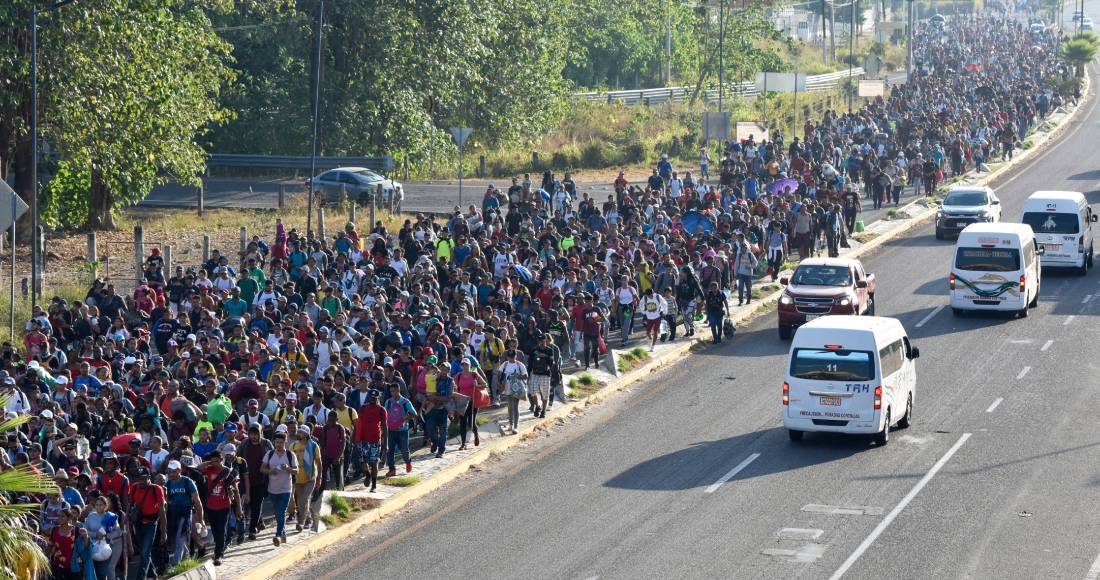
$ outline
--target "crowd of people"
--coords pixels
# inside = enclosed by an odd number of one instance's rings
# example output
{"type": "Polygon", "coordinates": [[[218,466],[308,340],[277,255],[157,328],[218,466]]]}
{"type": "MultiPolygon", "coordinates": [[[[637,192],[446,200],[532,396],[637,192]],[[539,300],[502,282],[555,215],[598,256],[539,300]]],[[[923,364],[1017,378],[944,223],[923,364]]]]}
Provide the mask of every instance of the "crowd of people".
{"type": "Polygon", "coordinates": [[[1011,156],[1020,138],[1067,98],[1044,80],[1067,73],[1056,60],[1060,39],[1056,32],[1032,33],[1019,21],[977,17],[918,31],[915,73],[886,97],[856,103],[854,111],[810,120],[790,143],[779,134],[724,143],[714,167],[705,147],[697,169],[679,172],[664,155],[647,181],[631,184],[621,172],[604,201],[579,191],[571,175],[515,178],[504,190],[489,186],[481,203],[437,219],[420,214],[392,233],[380,221],[362,232],[351,222],[328,240],[278,224],[271,237],[256,237],[242,253],[214,254],[198,267],[167,266],[155,248],[146,261],[145,277],[132,292],[98,279],[79,303],[55,297],[45,309],[35,308],[21,345],[3,343],[0,371],[8,421],[27,415],[26,423],[6,434],[0,469],[26,467],[54,478],[55,489],[10,499],[41,504],[38,516],[28,523],[50,559],[54,578],[155,578],[187,556],[204,556],[209,542],[217,566],[233,542],[241,545],[272,524],[275,547],[286,541],[291,520],[297,534],[318,529],[321,493],[359,482],[373,492],[381,479],[413,472],[411,450],[428,446],[433,457],[444,457],[456,422],[459,449],[480,445],[478,411],[499,406],[507,410],[505,434],[515,434],[523,405],[538,417],[567,399],[561,369],[598,367],[609,346],[692,338],[702,321],[716,344],[729,332],[730,307],[752,303],[754,279],[777,275],[788,258],[837,253],[855,227],[862,203],[898,203],[906,184],[924,191],[997,155],[1011,156]]]}

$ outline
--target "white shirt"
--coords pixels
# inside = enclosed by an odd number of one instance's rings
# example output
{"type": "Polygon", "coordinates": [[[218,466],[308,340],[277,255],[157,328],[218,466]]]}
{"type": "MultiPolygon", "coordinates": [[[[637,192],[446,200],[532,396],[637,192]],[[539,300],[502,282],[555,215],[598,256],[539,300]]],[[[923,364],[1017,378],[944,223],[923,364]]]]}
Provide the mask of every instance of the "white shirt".
{"type": "Polygon", "coordinates": [[[669,181],[670,196],[675,199],[681,195],[683,187],[683,183],[681,179],[675,178],[669,181]]]}
{"type": "Polygon", "coordinates": [[[653,297],[644,297],[642,303],[642,309],[647,320],[654,320],[666,315],[668,306],[666,300],[660,295],[655,294],[653,297]]]}

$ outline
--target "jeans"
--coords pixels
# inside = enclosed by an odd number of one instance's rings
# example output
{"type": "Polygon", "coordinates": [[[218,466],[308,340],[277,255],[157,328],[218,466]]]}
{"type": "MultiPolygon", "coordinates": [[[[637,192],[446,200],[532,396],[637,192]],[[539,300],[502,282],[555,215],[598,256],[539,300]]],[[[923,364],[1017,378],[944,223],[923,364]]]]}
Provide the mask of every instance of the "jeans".
{"type": "Polygon", "coordinates": [[[143,580],[151,575],[156,576],[157,574],[152,562],[153,545],[156,538],[158,521],[154,520],[153,522],[147,523],[136,522],[134,525],[136,538],[136,547],[139,551],[140,555],[140,567],[135,577],[138,580],[143,580]]]}
{"type": "Polygon", "coordinates": [[[479,437],[478,428],[476,421],[478,409],[475,409],[472,400],[467,407],[466,413],[459,417],[460,431],[460,439],[462,445],[466,445],[467,437],[467,431],[471,429],[475,437],[479,437]]]}
{"type": "Polygon", "coordinates": [[[591,362],[597,366],[599,365],[599,336],[585,334],[583,345],[585,367],[589,366],[591,362]]]}
{"type": "Polygon", "coordinates": [[[441,405],[430,411],[426,417],[427,429],[427,437],[438,447],[437,452],[440,454],[444,453],[446,444],[447,434],[448,418],[446,409],[441,405]]]}
{"type": "Polygon", "coordinates": [[[676,338],[676,327],[675,314],[669,314],[664,317],[664,319],[668,327],[668,335],[667,339],[671,341],[676,338]]]}
{"type": "Polygon", "coordinates": [[[272,499],[275,505],[274,509],[277,523],[275,536],[281,538],[286,536],[286,526],[287,508],[289,504],[291,494],[287,492],[285,493],[274,494],[270,493],[268,494],[272,499]]]}
{"type": "Polygon", "coordinates": [[[258,530],[258,525],[261,520],[261,513],[263,501],[267,494],[266,487],[266,483],[262,483],[250,486],[249,519],[249,532],[255,534],[258,530]]]}
{"type": "Polygon", "coordinates": [[[583,345],[584,335],[582,331],[573,331],[573,341],[571,348],[573,354],[573,358],[579,360],[580,353],[583,349],[583,345]]]}
{"type": "MultiPolygon", "coordinates": [[[[94,561],[93,565],[95,573],[95,578],[98,580],[106,580],[108,576],[108,570],[112,561],[109,559],[102,561],[94,561]]],[[[115,548],[112,544],[112,550],[115,548]]]]}
{"type": "Polygon", "coordinates": [[[219,559],[224,556],[227,543],[228,524],[229,518],[232,508],[225,508],[216,510],[207,508],[206,513],[209,517],[211,524],[211,530],[215,541],[214,558],[219,559]]]}
{"type": "Polygon", "coordinates": [[[622,345],[626,346],[629,340],[629,335],[631,328],[634,311],[632,304],[618,304],[618,317],[621,330],[621,337],[622,345]]]}
{"type": "Polygon", "coordinates": [[[172,551],[169,563],[170,566],[174,566],[189,555],[188,546],[191,533],[192,512],[190,507],[182,507],[178,508],[169,506],[168,523],[168,531],[169,547],[172,551]]]}
{"type": "Polygon", "coordinates": [[[400,450],[405,463],[411,463],[411,457],[409,447],[409,434],[408,430],[402,430],[398,431],[390,430],[389,435],[388,448],[386,457],[388,466],[391,470],[395,469],[395,451],[400,450]]]}
{"type": "Polygon", "coordinates": [[[753,279],[752,275],[746,274],[738,274],[737,276],[739,284],[738,293],[739,303],[748,301],[751,302],[752,296],[752,283],[753,279]]]}
{"type": "Polygon", "coordinates": [[[706,313],[713,339],[716,342],[720,341],[722,333],[722,327],[724,316],[723,312],[719,311],[711,311],[706,313]]]}
{"type": "Polygon", "coordinates": [[[518,426],[519,416],[520,414],[519,407],[521,399],[513,396],[507,396],[507,401],[509,425],[512,429],[516,429],[518,426]]]}

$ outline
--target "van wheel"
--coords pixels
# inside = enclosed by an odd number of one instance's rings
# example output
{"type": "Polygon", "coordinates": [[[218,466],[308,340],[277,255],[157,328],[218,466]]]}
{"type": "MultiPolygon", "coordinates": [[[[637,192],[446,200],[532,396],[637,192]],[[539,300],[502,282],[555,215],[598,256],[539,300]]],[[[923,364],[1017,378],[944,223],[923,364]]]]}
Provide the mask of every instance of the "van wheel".
{"type": "Polygon", "coordinates": [[[1040,291],[1037,287],[1035,294],[1032,299],[1029,305],[1030,308],[1034,308],[1038,307],[1039,297],[1040,291]]]}
{"type": "Polygon", "coordinates": [[[875,316],[875,305],[874,294],[868,296],[868,304],[866,310],[864,314],[866,316],[875,316]]]}
{"type": "Polygon", "coordinates": [[[788,434],[791,441],[796,442],[802,441],[804,436],[804,432],[799,430],[788,429],[788,434]]]}
{"type": "Polygon", "coordinates": [[[1091,257],[1087,256],[1083,261],[1082,266],[1078,267],[1077,270],[1078,275],[1082,276],[1086,276],[1091,266],[1091,257]]]}
{"type": "Polygon", "coordinates": [[[782,325],[781,323],[778,327],[779,335],[782,340],[788,340],[792,338],[793,332],[793,327],[790,325],[782,325]]]}
{"type": "Polygon", "coordinates": [[[908,396],[908,397],[905,415],[899,420],[898,424],[899,428],[906,428],[910,427],[912,418],[913,405],[912,400],[912,392],[908,396]]]}
{"type": "Polygon", "coordinates": [[[889,410],[887,409],[884,429],[875,435],[875,441],[878,446],[883,446],[887,445],[889,441],[889,437],[891,418],[889,410]]]}
{"type": "Polygon", "coordinates": [[[1093,251],[1091,247],[1090,249],[1087,258],[1087,265],[1089,268],[1093,267],[1093,251]]]}
{"type": "Polygon", "coordinates": [[[1030,309],[1030,305],[1025,305],[1018,313],[1020,318],[1025,318],[1029,316],[1030,309]]]}
{"type": "Polygon", "coordinates": [[[965,311],[963,309],[959,308],[952,307],[952,312],[954,316],[961,317],[965,315],[965,311]]]}

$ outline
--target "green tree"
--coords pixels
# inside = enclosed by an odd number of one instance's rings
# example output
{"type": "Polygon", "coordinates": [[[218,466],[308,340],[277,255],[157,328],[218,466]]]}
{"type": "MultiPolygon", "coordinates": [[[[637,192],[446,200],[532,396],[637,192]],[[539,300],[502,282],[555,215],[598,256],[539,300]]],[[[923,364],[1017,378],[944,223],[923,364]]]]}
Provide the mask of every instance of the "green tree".
{"type": "MultiPolygon", "coordinates": [[[[27,521],[35,515],[39,507],[38,503],[10,503],[0,500],[0,578],[15,578],[20,577],[15,568],[18,564],[26,562],[41,575],[48,574],[49,566],[46,556],[34,541],[27,521]]],[[[25,466],[0,472],[0,493],[4,496],[16,496],[33,493],[46,493],[57,488],[49,478],[43,475],[33,472],[25,466]]],[[[0,421],[0,431],[7,432],[16,429],[28,420],[29,415],[23,415],[15,419],[0,421]]],[[[2,397],[0,401],[0,407],[5,407],[10,401],[10,397],[2,397]]]]}
{"type": "Polygon", "coordinates": [[[1080,77],[1084,75],[1084,66],[1095,60],[1097,55],[1097,45],[1084,38],[1078,38],[1063,45],[1062,59],[1069,65],[1074,67],[1075,75],[1080,77]]]}

